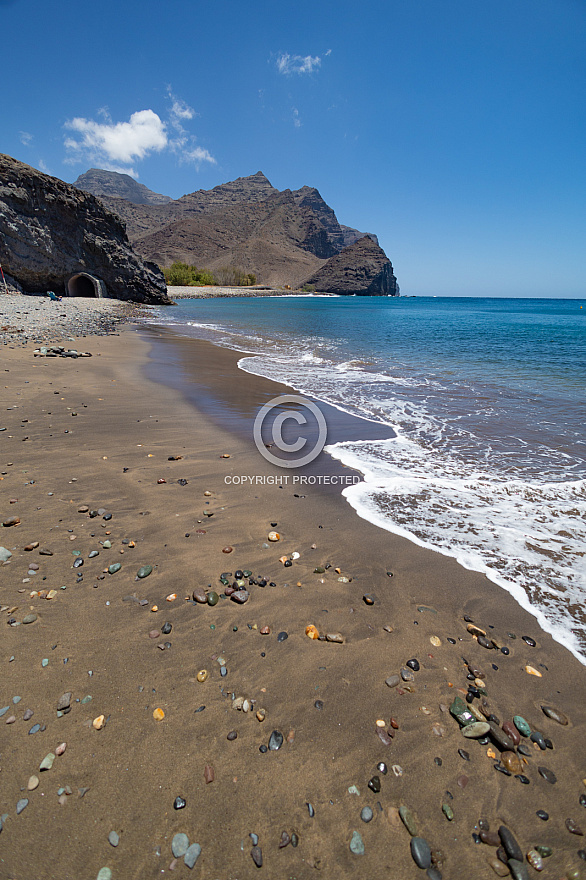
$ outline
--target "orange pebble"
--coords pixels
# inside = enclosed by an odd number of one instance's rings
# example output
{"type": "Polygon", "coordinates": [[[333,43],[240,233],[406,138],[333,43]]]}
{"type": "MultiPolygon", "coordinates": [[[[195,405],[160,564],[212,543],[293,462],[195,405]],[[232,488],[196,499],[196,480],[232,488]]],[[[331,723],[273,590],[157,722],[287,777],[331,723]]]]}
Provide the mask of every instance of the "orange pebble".
{"type": "Polygon", "coordinates": [[[158,721],[163,720],[165,716],[165,715],[164,711],[160,708],[156,708],[153,712],[153,718],[158,721]]]}
{"type": "Polygon", "coordinates": [[[171,602],[177,599],[177,595],[176,593],[172,593],[166,596],[166,601],[171,602]]]}
{"type": "Polygon", "coordinates": [[[305,634],[312,639],[319,639],[319,633],[317,629],[314,625],[308,625],[305,630],[305,634]]]}

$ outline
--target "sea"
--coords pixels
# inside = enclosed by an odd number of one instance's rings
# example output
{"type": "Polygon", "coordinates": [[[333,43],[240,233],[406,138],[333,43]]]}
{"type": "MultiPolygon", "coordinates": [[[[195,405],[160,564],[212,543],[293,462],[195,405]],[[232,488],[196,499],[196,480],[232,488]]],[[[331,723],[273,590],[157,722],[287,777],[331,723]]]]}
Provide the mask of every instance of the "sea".
{"type": "Polygon", "coordinates": [[[380,527],[457,560],[464,568],[482,572],[535,616],[542,627],[586,665],[586,300],[443,297],[347,297],[308,295],[180,300],[175,308],[155,309],[147,321],[186,336],[201,338],[242,352],[241,370],[291,385],[300,393],[361,418],[393,428],[388,439],[342,441],[326,447],[327,452],[364,476],[361,482],[347,487],[343,493],[358,515],[380,527]]]}

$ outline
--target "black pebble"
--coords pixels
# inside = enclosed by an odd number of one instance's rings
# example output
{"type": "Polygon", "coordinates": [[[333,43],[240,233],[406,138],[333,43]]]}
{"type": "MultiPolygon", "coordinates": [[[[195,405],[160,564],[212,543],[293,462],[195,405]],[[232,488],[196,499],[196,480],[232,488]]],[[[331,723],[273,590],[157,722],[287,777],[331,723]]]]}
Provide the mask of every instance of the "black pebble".
{"type": "Polygon", "coordinates": [[[483,842],[482,841],[480,837],[477,833],[473,832],[472,835],[473,840],[475,844],[479,844],[483,842]]]}
{"type": "Polygon", "coordinates": [[[103,520],[108,521],[112,519],[112,514],[110,513],[108,513],[103,516],[103,520]]]}
{"type": "Polygon", "coordinates": [[[306,804],[310,818],[314,818],[315,812],[313,805],[311,803],[307,802],[306,804]]]}
{"type": "Polygon", "coordinates": [[[180,796],[179,796],[175,798],[174,803],[173,805],[175,810],[179,810],[184,808],[186,805],[186,800],[180,796]]]}
{"type": "Polygon", "coordinates": [[[245,576],[244,575],[242,570],[236,570],[234,574],[234,577],[237,579],[241,579],[245,576]]]}
{"type": "Polygon", "coordinates": [[[375,793],[379,793],[381,789],[380,777],[374,776],[368,781],[368,787],[375,793]]]}
{"type": "Polygon", "coordinates": [[[521,783],[526,785],[530,784],[530,782],[529,778],[522,774],[518,774],[514,776],[521,782],[521,783]]]}
{"type": "Polygon", "coordinates": [[[458,749],[458,753],[462,759],[463,758],[465,761],[469,761],[470,759],[469,753],[463,749],[459,748],[461,749],[458,749]]]}
{"type": "Polygon", "coordinates": [[[546,811],[542,810],[538,810],[536,813],[537,817],[543,820],[544,821],[548,821],[549,817],[549,815],[546,811]]]}
{"type": "Polygon", "coordinates": [[[528,645],[531,647],[535,647],[536,645],[536,641],[532,638],[528,636],[522,636],[522,640],[528,645]]]}
{"type": "Polygon", "coordinates": [[[314,704],[315,708],[319,710],[323,710],[324,706],[324,705],[323,701],[318,699],[319,700],[316,700],[314,704]]]}
{"type": "Polygon", "coordinates": [[[284,563],[284,567],[291,567],[292,565],[292,561],[290,560],[286,560],[284,563]]]}
{"type": "Polygon", "coordinates": [[[510,651],[508,647],[504,646],[500,649],[503,655],[509,655],[510,653],[510,651]]]}
{"type": "Polygon", "coordinates": [[[377,770],[383,774],[384,775],[386,775],[388,771],[387,765],[383,762],[379,762],[377,765],[377,770]]]}
{"type": "Polygon", "coordinates": [[[161,633],[165,635],[169,634],[171,632],[172,628],[172,624],[168,622],[165,622],[162,627],[161,629],[161,633]]]}
{"type": "Polygon", "coordinates": [[[577,850],[577,854],[582,860],[586,861],[586,850],[581,849],[583,850],[577,850]]]}
{"type": "Polygon", "coordinates": [[[282,642],[288,639],[288,633],[284,631],[281,631],[277,636],[277,640],[278,642],[282,642]]]}
{"type": "Polygon", "coordinates": [[[511,776],[511,772],[506,768],[499,762],[498,762],[494,764],[493,765],[494,769],[502,773],[507,776],[511,776]]]}
{"type": "Polygon", "coordinates": [[[261,657],[264,658],[266,657],[266,652],[261,652],[261,657]]]}
{"type": "Polygon", "coordinates": [[[406,665],[416,672],[420,670],[420,665],[418,660],[413,658],[407,661],[406,665]]]}
{"type": "Polygon", "coordinates": [[[490,826],[488,822],[484,819],[480,819],[478,823],[478,827],[482,830],[484,831],[488,831],[490,830],[490,826]]]}
{"type": "Polygon", "coordinates": [[[579,798],[579,802],[581,806],[586,807],[586,794],[581,794],[579,798]]]}
{"type": "Polygon", "coordinates": [[[205,711],[205,705],[200,705],[195,711],[194,709],[194,714],[202,712],[204,709],[205,711]]]}
{"type": "Polygon", "coordinates": [[[440,767],[442,766],[443,762],[441,758],[442,757],[435,757],[434,760],[435,764],[440,767]]]}
{"type": "Polygon", "coordinates": [[[227,739],[228,741],[232,741],[236,740],[238,735],[236,730],[231,730],[227,735],[227,739]]]}
{"type": "Polygon", "coordinates": [[[456,644],[456,640],[450,637],[447,637],[447,641],[451,644],[454,645],[456,644]]]}
{"type": "Polygon", "coordinates": [[[268,747],[264,744],[259,747],[259,751],[264,754],[265,753],[268,751],[268,747]]]}

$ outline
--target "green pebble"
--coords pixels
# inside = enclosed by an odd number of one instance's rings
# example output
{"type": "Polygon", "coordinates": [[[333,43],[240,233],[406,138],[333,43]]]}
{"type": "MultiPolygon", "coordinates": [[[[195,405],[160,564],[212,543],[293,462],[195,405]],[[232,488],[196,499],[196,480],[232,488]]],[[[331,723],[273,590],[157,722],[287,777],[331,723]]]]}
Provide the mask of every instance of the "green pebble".
{"type": "Polygon", "coordinates": [[[252,575],[252,571],[250,570],[243,570],[243,575],[247,578],[251,577],[252,575]]]}
{"type": "Polygon", "coordinates": [[[46,658],[45,658],[41,660],[42,664],[43,669],[44,668],[48,666],[49,662],[50,661],[46,658]]]}
{"type": "Polygon", "coordinates": [[[137,573],[137,578],[142,579],[147,577],[151,574],[153,570],[153,566],[149,564],[140,567],[137,573]]]}
{"type": "Polygon", "coordinates": [[[410,810],[405,806],[401,806],[399,809],[399,815],[409,833],[413,837],[417,837],[417,829],[414,818],[410,810]]]}
{"type": "Polygon", "coordinates": [[[39,769],[41,771],[49,770],[52,768],[55,757],[55,753],[48,753],[40,764],[39,769]]]}
{"type": "Polygon", "coordinates": [[[233,632],[237,632],[238,630],[238,626],[234,626],[233,628],[233,632]]]}
{"type": "Polygon", "coordinates": [[[214,624],[211,624],[210,627],[211,630],[215,630],[215,628],[216,628],[214,624]]]}
{"type": "Polygon", "coordinates": [[[112,880],[112,870],[108,867],[102,867],[98,873],[96,880],[112,880]]]}
{"type": "Polygon", "coordinates": [[[207,595],[207,604],[211,606],[215,606],[218,603],[219,599],[218,593],[214,591],[210,591],[207,595]]]}
{"type": "Polygon", "coordinates": [[[319,566],[314,569],[314,573],[321,573],[319,574],[325,573],[325,568],[320,566],[319,566]]]}
{"type": "Polygon", "coordinates": [[[516,715],[513,718],[513,722],[515,726],[521,735],[528,737],[531,735],[531,729],[529,725],[525,719],[522,716],[516,715]]]}
{"type": "Polygon", "coordinates": [[[445,803],[442,806],[442,811],[450,823],[454,819],[454,815],[453,811],[449,804],[445,803]]]}
{"type": "Polygon", "coordinates": [[[354,830],[350,844],[350,850],[355,854],[359,855],[364,854],[365,850],[364,843],[360,834],[354,830]]]}
{"type": "Polygon", "coordinates": [[[117,572],[121,569],[121,564],[119,563],[114,563],[108,567],[108,570],[109,574],[113,574],[117,572]]]}
{"type": "Polygon", "coordinates": [[[112,546],[111,541],[107,539],[107,540],[104,541],[102,545],[104,549],[110,549],[112,546]]]}
{"type": "Polygon", "coordinates": [[[91,695],[86,695],[81,701],[82,704],[86,704],[93,700],[91,695]]]}
{"type": "Polygon", "coordinates": [[[538,845],[533,848],[544,858],[547,858],[551,856],[553,852],[553,850],[551,847],[543,845],[538,845]]]}

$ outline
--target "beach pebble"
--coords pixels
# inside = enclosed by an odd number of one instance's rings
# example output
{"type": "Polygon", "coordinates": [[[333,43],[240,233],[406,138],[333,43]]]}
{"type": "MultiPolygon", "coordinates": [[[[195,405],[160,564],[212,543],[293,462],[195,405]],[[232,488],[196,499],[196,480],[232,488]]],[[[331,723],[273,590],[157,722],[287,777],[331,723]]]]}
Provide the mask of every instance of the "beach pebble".
{"type": "Polygon", "coordinates": [[[544,866],[542,856],[534,849],[527,851],[526,858],[528,863],[537,871],[542,871],[544,866]]]}
{"type": "Polygon", "coordinates": [[[192,597],[194,601],[200,604],[207,604],[207,599],[205,591],[202,587],[197,587],[193,590],[192,597]]]}
{"type": "Polygon", "coordinates": [[[551,784],[555,784],[557,782],[557,778],[554,772],[548,768],[539,765],[538,770],[539,774],[548,782],[551,784]]]}
{"type": "Polygon", "coordinates": [[[516,753],[512,751],[503,751],[500,757],[500,759],[504,767],[512,774],[521,774],[523,769],[522,762],[516,753]]]}
{"type": "Polygon", "coordinates": [[[412,857],[419,868],[426,869],[431,866],[431,853],[429,845],[424,838],[413,836],[411,839],[410,844],[412,857]]]}
{"type": "Polygon", "coordinates": [[[258,868],[262,867],[263,861],[262,852],[261,847],[257,844],[252,847],[251,852],[251,856],[255,864],[258,868]]]}
{"type": "Polygon", "coordinates": [[[119,845],[120,838],[118,834],[114,831],[111,831],[108,836],[108,840],[111,846],[115,848],[119,845]]]}
{"type": "MultiPolygon", "coordinates": [[[[154,720],[159,721],[163,720],[165,716],[165,714],[162,708],[156,708],[153,712],[153,716],[154,720]]],[[[103,716],[99,716],[102,717],[103,719],[103,716]]]]}
{"type": "Polygon", "coordinates": [[[526,665],[525,667],[525,671],[529,674],[538,677],[542,677],[542,673],[530,665],[526,665]]]}
{"type": "Polygon", "coordinates": [[[247,602],[250,596],[249,592],[246,590],[237,590],[230,596],[231,600],[239,604],[243,604],[247,602]]]}
{"type": "Polygon", "coordinates": [[[151,574],[153,570],[153,566],[149,564],[140,567],[137,572],[136,579],[143,579],[147,577],[151,574]]]}
{"type": "Polygon", "coordinates": [[[464,737],[473,739],[485,736],[490,730],[490,724],[487,722],[479,722],[474,722],[462,728],[461,732],[464,737]]]}
{"type": "Polygon", "coordinates": [[[28,791],[32,791],[36,789],[38,787],[39,783],[39,779],[36,775],[32,775],[29,779],[27,785],[27,789],[28,791]]]}
{"type": "Polygon", "coordinates": [[[28,613],[23,619],[23,624],[29,624],[34,623],[37,619],[37,615],[34,613],[28,613]]]}
{"type": "Polygon", "coordinates": [[[55,753],[48,753],[42,761],[39,767],[39,771],[47,771],[51,769],[53,765],[55,758],[55,753]]]}
{"type": "Polygon", "coordinates": [[[361,811],[360,817],[363,822],[368,823],[373,819],[373,811],[371,807],[365,805],[361,811]]]}
{"type": "Polygon", "coordinates": [[[181,796],[177,796],[174,801],[173,806],[175,810],[179,810],[185,808],[186,804],[186,800],[182,797],[181,796]]]}
{"type": "Polygon", "coordinates": [[[206,764],[204,768],[204,779],[206,784],[213,782],[215,778],[215,774],[214,769],[210,764],[206,764]]]}
{"type": "Polygon", "coordinates": [[[364,843],[360,834],[356,831],[354,831],[349,845],[351,852],[357,855],[361,855],[365,853],[365,848],[364,843]]]}
{"type": "Polygon", "coordinates": [[[63,742],[57,746],[55,750],[55,755],[58,756],[62,756],[66,750],[67,746],[65,742],[63,742]]]}
{"type": "Polygon", "coordinates": [[[105,725],[105,716],[102,714],[97,717],[93,720],[92,725],[95,730],[99,730],[103,728],[105,725]]]}
{"type": "Polygon", "coordinates": [[[284,740],[283,734],[277,730],[273,730],[270,737],[268,745],[269,750],[275,751],[280,749],[283,744],[284,740]]]}
{"type": "Polygon", "coordinates": [[[559,724],[564,726],[568,725],[569,721],[568,717],[560,711],[550,706],[546,706],[542,705],[541,708],[544,714],[549,718],[555,721],[559,724]]]}
{"type": "Polygon", "coordinates": [[[70,708],[70,705],[72,696],[72,692],[67,692],[62,695],[59,699],[57,703],[57,711],[64,711],[70,708]]]}
{"type": "Polygon", "coordinates": [[[184,863],[190,870],[194,867],[201,853],[201,846],[197,843],[192,843],[188,848],[184,856],[184,863]]]}
{"type": "Polygon", "coordinates": [[[531,734],[531,729],[529,725],[526,721],[522,716],[517,715],[513,717],[513,722],[518,731],[522,736],[529,737],[531,734]]]}
{"type": "Polygon", "coordinates": [[[375,601],[374,597],[370,594],[364,594],[363,596],[363,600],[365,604],[370,606],[374,605],[375,601]]]}
{"type": "Polygon", "coordinates": [[[185,855],[189,846],[189,839],[185,833],[178,833],[174,835],[172,842],[171,849],[174,857],[179,858],[185,855]]]}
{"type": "Polygon", "coordinates": [[[27,806],[29,802],[30,801],[26,798],[22,798],[17,802],[16,807],[16,811],[17,815],[18,815],[23,812],[23,811],[27,806]]]}
{"type": "Polygon", "coordinates": [[[267,537],[270,542],[277,542],[281,539],[279,538],[281,537],[279,533],[275,531],[271,531],[268,535],[267,537]]]}
{"type": "Polygon", "coordinates": [[[388,687],[393,688],[400,684],[401,679],[400,675],[394,674],[385,679],[385,683],[388,687]]]}
{"type": "Polygon", "coordinates": [[[498,830],[499,837],[509,859],[514,859],[523,863],[523,853],[516,839],[510,830],[506,826],[501,825],[498,830]]]}
{"type": "Polygon", "coordinates": [[[112,870],[108,867],[102,867],[99,871],[96,880],[112,880],[112,870]]]}
{"type": "Polygon", "coordinates": [[[582,828],[576,823],[574,819],[568,818],[565,823],[567,830],[571,833],[580,836],[584,835],[582,828]]]}
{"type": "Polygon", "coordinates": [[[399,816],[405,827],[409,833],[413,837],[417,837],[417,829],[415,821],[413,816],[410,810],[405,806],[401,806],[399,809],[399,816]]]}

